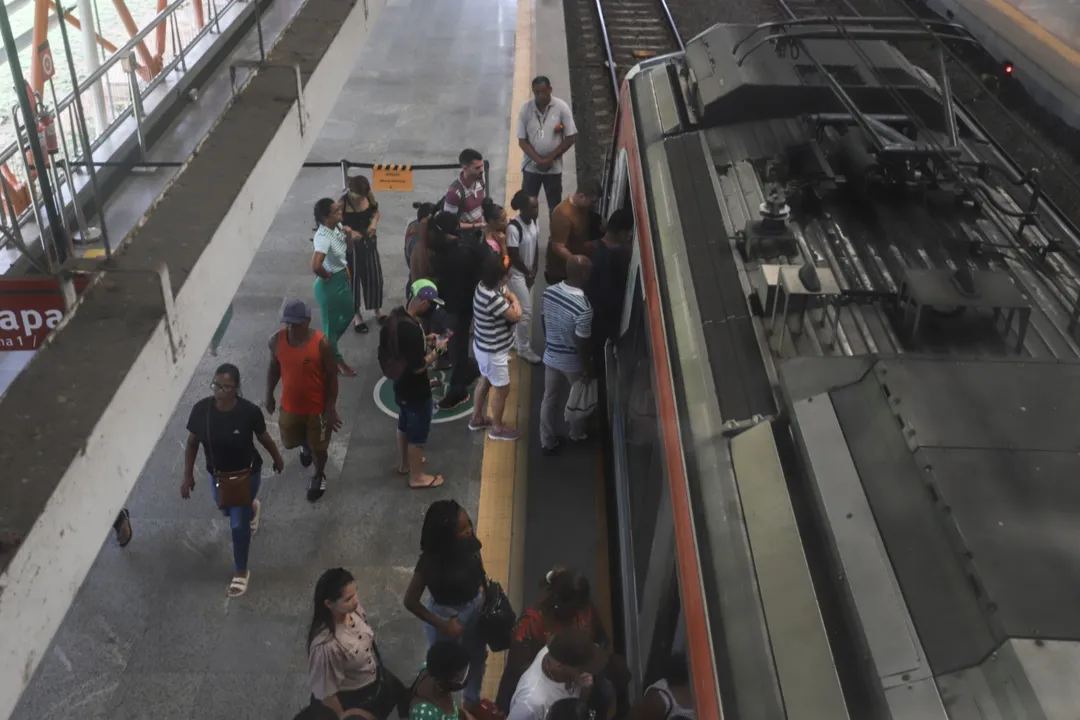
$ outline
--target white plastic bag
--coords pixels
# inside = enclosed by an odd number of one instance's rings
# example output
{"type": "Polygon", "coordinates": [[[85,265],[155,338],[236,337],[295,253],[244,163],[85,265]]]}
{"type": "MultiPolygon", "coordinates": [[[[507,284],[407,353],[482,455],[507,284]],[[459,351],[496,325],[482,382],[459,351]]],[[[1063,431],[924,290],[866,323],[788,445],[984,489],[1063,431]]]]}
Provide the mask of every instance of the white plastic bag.
{"type": "Polygon", "coordinates": [[[594,411],[598,402],[598,387],[596,379],[587,381],[582,379],[574,383],[571,387],[564,415],[566,422],[571,424],[586,420],[594,411]]]}

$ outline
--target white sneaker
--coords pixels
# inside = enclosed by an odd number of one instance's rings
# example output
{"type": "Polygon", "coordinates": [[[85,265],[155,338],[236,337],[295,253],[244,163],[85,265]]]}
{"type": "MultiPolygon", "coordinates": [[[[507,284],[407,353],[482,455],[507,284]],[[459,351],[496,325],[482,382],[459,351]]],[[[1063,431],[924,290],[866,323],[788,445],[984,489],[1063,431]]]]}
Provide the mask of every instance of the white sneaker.
{"type": "Polygon", "coordinates": [[[518,356],[522,359],[531,364],[538,364],[542,362],[542,357],[538,355],[530,348],[526,348],[523,350],[518,350],[518,356]]]}

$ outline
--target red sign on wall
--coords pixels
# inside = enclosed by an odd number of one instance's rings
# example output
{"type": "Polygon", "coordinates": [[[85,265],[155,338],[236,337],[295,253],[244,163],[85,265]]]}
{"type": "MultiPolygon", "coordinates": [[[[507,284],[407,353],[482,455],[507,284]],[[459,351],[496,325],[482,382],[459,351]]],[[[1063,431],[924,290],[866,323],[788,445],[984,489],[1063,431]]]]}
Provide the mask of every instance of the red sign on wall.
{"type": "Polygon", "coordinates": [[[55,75],[55,67],[53,58],[47,38],[37,49],[37,54],[44,80],[51,80],[55,75]]]}
{"type": "MultiPolygon", "coordinates": [[[[51,278],[0,278],[0,351],[34,350],[38,348],[52,330],[59,324],[64,314],[64,300],[58,280],[51,278]]],[[[86,278],[79,277],[74,280],[76,292],[81,293],[90,281],[86,278]]]]}

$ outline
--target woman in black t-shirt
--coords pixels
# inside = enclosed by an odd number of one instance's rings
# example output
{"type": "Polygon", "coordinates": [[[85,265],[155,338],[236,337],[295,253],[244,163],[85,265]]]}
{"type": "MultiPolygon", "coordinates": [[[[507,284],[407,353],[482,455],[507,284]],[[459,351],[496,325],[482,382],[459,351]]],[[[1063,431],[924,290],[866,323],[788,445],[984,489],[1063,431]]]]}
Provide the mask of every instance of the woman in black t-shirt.
{"type": "Polygon", "coordinates": [[[199,445],[203,446],[211,494],[216,504],[218,493],[215,473],[229,473],[250,470],[251,505],[222,509],[223,514],[230,518],[233,544],[234,576],[228,588],[228,597],[238,597],[246,591],[250,574],[247,567],[251,536],[257,531],[260,511],[257,496],[261,477],[262,459],[254,445],[254,439],[258,440],[272,457],[274,471],[280,474],[284,467],[284,461],[275,443],[268,433],[262,410],[256,405],[240,397],[240,372],[233,364],[223,364],[217,370],[211,386],[213,395],[196,403],[191,412],[187,425],[188,435],[186,446],[184,477],[181,488],[181,497],[188,500],[196,484],[194,474],[199,445]]]}
{"type": "Polygon", "coordinates": [[[404,607],[426,623],[425,632],[429,647],[439,641],[452,640],[461,643],[470,656],[470,670],[463,696],[466,709],[471,712],[479,703],[487,656],[487,647],[478,630],[478,623],[485,599],[484,587],[486,576],[480,553],[481,543],[475,536],[472,522],[464,510],[455,500],[438,500],[430,506],[425,516],[421,536],[421,554],[404,599],[404,607]],[[421,601],[425,588],[431,595],[426,608],[421,601]]]}

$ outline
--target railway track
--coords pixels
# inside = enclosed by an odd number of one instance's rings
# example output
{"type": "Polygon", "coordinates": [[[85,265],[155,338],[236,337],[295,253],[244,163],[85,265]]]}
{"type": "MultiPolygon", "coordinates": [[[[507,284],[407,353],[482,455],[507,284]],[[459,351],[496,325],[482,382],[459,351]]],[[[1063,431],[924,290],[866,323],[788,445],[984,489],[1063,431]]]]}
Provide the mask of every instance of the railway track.
{"type": "MultiPolygon", "coordinates": [[[[945,47],[946,61],[945,69],[952,94],[970,115],[1013,160],[1019,175],[1033,169],[1039,172],[1042,187],[1049,189],[1050,200],[1076,227],[1080,225],[1080,134],[1036,104],[1015,80],[1003,77],[998,63],[979,46],[945,47]]],[[[909,17],[931,20],[941,19],[916,0],[772,0],[783,20],[827,16],[866,17],[909,17]]],[[[942,84],[944,80],[937,56],[938,47],[935,43],[912,41],[893,43],[911,62],[928,71],[942,84]]]]}
{"type": "Polygon", "coordinates": [[[606,154],[611,146],[619,90],[622,80],[632,67],[643,60],[682,49],[683,44],[666,0],[567,0],[564,4],[569,41],[577,44],[576,57],[571,57],[574,107],[579,129],[579,141],[577,145],[579,175],[586,173],[598,179],[602,177],[606,154]]]}

